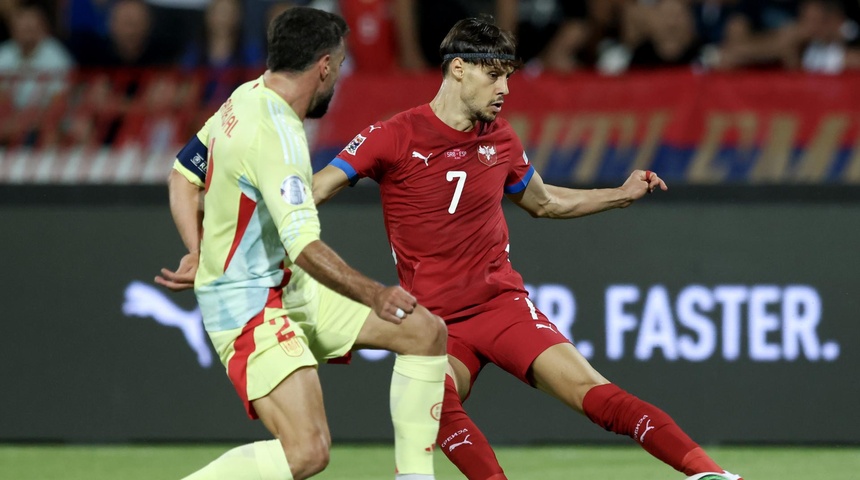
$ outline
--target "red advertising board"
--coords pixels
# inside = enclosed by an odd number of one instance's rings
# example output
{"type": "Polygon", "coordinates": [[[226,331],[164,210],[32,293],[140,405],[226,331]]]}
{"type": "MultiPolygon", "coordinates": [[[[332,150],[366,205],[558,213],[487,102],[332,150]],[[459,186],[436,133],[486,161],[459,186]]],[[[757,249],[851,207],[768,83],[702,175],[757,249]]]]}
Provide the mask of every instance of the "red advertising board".
{"type": "MultiPolygon", "coordinates": [[[[686,70],[660,71],[609,77],[586,73],[564,76],[515,74],[511,79],[503,113],[522,137],[530,158],[544,177],[555,182],[590,183],[613,182],[624,177],[631,168],[649,168],[662,172],[667,179],[696,184],[729,183],[771,184],[776,183],[857,183],[860,179],[860,95],[856,94],[860,75],[818,76],[780,72],[750,72],[727,74],[699,74],[686,70]]],[[[315,162],[322,165],[366,125],[432,99],[441,81],[441,73],[423,75],[353,75],[343,80],[328,116],[320,123],[315,145],[315,162]]]]}

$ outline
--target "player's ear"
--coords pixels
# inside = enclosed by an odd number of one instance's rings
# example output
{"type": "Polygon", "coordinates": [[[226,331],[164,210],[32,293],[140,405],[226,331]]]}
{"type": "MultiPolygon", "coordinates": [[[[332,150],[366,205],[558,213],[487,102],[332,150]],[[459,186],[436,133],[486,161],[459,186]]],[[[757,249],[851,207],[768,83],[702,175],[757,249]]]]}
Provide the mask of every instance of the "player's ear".
{"type": "Polygon", "coordinates": [[[449,69],[450,72],[453,77],[458,80],[462,80],[465,72],[465,66],[464,62],[461,58],[457,57],[451,61],[449,69]]]}
{"type": "Polygon", "coordinates": [[[317,65],[319,72],[320,76],[320,80],[325,80],[331,72],[332,69],[331,64],[332,58],[331,54],[325,54],[318,60],[317,65]]]}

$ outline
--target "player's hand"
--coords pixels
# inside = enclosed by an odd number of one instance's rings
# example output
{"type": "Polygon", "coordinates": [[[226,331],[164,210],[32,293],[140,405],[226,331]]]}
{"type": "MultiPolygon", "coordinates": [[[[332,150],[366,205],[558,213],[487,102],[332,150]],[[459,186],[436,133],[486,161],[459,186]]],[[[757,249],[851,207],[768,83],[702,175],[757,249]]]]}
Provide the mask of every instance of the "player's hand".
{"type": "Polygon", "coordinates": [[[193,288],[199,261],[199,253],[193,252],[183,256],[176,271],[172,271],[166,268],[161,268],[161,275],[155,277],[154,282],[176,292],[193,288]]]}
{"type": "Polygon", "coordinates": [[[386,287],[374,295],[372,309],[381,319],[396,324],[400,324],[405,317],[413,312],[417,305],[417,301],[414,297],[399,286],[393,287],[386,287]]]}
{"type": "Polygon", "coordinates": [[[655,173],[649,170],[634,170],[621,187],[629,196],[631,200],[637,200],[648,193],[651,193],[658,188],[664,191],[668,189],[664,181],[655,173]]]}

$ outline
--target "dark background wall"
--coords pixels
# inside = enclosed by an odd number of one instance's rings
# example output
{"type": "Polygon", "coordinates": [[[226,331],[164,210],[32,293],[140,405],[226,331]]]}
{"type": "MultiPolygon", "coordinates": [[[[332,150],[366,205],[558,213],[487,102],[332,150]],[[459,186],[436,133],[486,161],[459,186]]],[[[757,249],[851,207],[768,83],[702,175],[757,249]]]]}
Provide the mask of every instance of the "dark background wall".
{"type": "MultiPolygon", "coordinates": [[[[532,298],[579,346],[606,377],[666,410],[699,442],[860,442],[855,422],[860,364],[860,296],[860,198],[854,190],[681,190],[649,197],[630,208],[571,221],[535,220],[511,206],[507,211],[512,235],[511,260],[530,286],[532,298]]],[[[158,324],[149,313],[165,319],[195,317],[193,294],[171,294],[151,282],[161,266],[174,267],[183,251],[170,219],[164,187],[87,189],[5,187],[0,194],[0,270],[3,274],[0,302],[3,345],[0,366],[0,440],[56,440],[85,441],[253,439],[261,436],[263,427],[247,418],[208,342],[192,327],[187,338],[179,328],[158,324]],[[136,293],[150,307],[123,308],[136,293]]],[[[490,367],[483,372],[466,407],[493,442],[512,443],[555,441],[620,441],[549,398],[490,367]]],[[[322,366],[325,398],[334,440],[388,440],[391,434],[387,403],[391,356],[375,361],[357,355],[352,366],[322,366]]],[[[324,239],[364,273],[390,283],[396,282],[374,189],[357,187],[321,209],[324,239]]]]}

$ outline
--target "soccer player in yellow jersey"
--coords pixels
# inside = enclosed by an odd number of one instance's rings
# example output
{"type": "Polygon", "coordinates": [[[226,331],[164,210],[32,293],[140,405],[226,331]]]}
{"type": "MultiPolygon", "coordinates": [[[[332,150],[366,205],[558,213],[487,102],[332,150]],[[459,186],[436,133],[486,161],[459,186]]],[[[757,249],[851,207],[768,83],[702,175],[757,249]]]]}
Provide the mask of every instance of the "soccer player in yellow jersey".
{"type": "MultiPolygon", "coordinates": [[[[391,414],[395,432],[395,465],[398,479],[433,480],[433,446],[438,428],[446,364],[446,329],[443,323],[400,287],[385,287],[351,268],[320,240],[320,226],[311,189],[312,171],[302,119],[322,117],[331,99],[345,53],[344,37],[349,31],[342,17],[315,9],[295,7],[278,16],[270,26],[268,68],[262,76],[239,87],[177,157],[171,176],[171,210],[189,254],[182,260],[179,272],[198,264],[194,286],[206,330],[251,418],[260,418],[276,439],[235,447],[187,479],[305,479],[323,470],[328,463],[330,440],[317,370],[318,361],[341,357],[358,347],[383,348],[397,352],[390,392],[391,414]]],[[[168,270],[156,281],[168,287],[179,288],[168,270]]]]}

